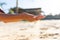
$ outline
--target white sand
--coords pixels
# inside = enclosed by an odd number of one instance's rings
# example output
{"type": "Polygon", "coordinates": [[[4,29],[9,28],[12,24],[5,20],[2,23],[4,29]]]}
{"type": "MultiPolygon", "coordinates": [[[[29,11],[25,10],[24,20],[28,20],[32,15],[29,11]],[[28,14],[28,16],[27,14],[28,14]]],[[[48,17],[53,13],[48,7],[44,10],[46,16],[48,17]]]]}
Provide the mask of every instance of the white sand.
{"type": "Polygon", "coordinates": [[[24,21],[16,22],[6,23],[0,22],[0,40],[60,40],[60,20],[41,20],[43,21],[31,22],[22,22],[24,21]]]}

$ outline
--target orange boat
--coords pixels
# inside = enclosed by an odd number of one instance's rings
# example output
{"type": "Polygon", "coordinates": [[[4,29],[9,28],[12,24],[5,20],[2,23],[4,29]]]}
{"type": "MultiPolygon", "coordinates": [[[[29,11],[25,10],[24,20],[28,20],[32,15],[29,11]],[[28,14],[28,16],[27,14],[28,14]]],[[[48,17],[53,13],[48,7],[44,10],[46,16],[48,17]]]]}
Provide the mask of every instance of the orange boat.
{"type": "Polygon", "coordinates": [[[0,21],[2,21],[6,23],[9,22],[15,22],[23,20],[26,20],[32,22],[45,18],[43,17],[46,17],[40,14],[36,16],[37,15],[30,14],[25,12],[18,14],[6,14],[2,11],[0,11],[0,21]]]}

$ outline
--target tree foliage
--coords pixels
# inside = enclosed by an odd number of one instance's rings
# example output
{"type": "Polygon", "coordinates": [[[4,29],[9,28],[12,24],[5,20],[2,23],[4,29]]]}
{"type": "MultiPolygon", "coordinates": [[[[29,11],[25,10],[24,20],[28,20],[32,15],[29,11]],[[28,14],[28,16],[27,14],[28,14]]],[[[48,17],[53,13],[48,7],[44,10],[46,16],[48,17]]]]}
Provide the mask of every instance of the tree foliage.
{"type": "MultiPolygon", "coordinates": [[[[11,13],[11,9],[15,14],[16,12],[16,7],[12,8],[10,8],[9,13],[11,13]]],[[[20,13],[24,11],[22,8],[18,8],[18,13],[20,13]]]]}

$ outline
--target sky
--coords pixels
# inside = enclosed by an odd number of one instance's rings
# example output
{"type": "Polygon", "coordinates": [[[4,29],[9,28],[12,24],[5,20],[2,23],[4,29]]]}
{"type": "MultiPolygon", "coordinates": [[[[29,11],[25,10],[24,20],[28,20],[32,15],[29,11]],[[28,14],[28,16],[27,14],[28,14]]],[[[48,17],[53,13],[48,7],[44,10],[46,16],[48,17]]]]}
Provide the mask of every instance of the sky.
{"type": "MultiPolygon", "coordinates": [[[[60,13],[60,0],[19,0],[19,5],[18,6],[22,8],[42,8],[42,12],[43,11],[45,12],[43,14],[47,15],[50,14],[55,15],[60,13]]],[[[0,0],[0,3],[3,2],[7,3],[5,4],[7,5],[3,5],[2,9],[7,13],[9,9],[15,7],[16,5],[16,0],[2,0],[4,1],[0,0]]]]}

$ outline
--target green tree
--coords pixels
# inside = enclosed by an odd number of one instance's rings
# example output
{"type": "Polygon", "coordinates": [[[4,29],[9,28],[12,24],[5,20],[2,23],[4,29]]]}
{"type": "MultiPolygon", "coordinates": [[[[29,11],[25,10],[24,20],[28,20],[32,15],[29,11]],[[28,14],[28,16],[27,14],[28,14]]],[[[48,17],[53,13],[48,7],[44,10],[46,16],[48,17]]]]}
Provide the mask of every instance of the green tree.
{"type": "MultiPolygon", "coordinates": [[[[12,8],[10,8],[9,13],[10,14],[16,13],[16,7],[12,8]]],[[[21,8],[18,8],[18,13],[21,13],[25,11],[21,8]]]]}
{"type": "Polygon", "coordinates": [[[9,10],[9,14],[14,14],[14,11],[13,10],[9,10]]]}

